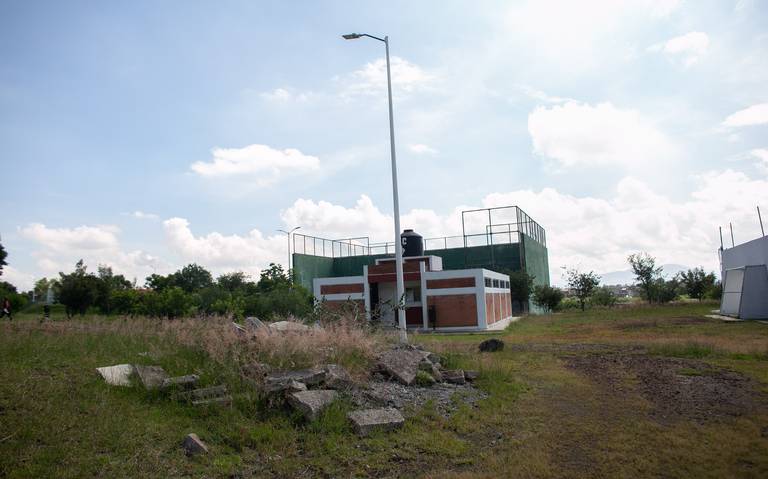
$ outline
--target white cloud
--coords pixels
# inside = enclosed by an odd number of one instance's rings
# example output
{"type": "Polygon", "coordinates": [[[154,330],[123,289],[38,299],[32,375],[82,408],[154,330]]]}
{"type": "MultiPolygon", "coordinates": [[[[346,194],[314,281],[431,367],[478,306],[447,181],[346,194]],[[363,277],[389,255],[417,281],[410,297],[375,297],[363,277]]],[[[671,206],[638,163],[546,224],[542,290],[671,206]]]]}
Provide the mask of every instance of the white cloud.
{"type": "Polygon", "coordinates": [[[534,88],[527,85],[519,85],[518,89],[527,96],[533,99],[545,102],[546,103],[562,103],[576,101],[576,100],[570,98],[554,96],[550,95],[543,91],[534,88]]]}
{"type": "Polygon", "coordinates": [[[723,121],[723,125],[727,127],[740,127],[757,125],[768,124],[768,103],[760,103],[736,112],[730,115],[723,121]]]}
{"type": "Polygon", "coordinates": [[[35,279],[33,275],[20,271],[9,265],[3,266],[2,276],[0,276],[0,281],[5,281],[10,283],[16,287],[19,292],[31,290],[33,288],[35,279]]]}
{"type": "Polygon", "coordinates": [[[195,262],[216,273],[220,273],[232,271],[243,271],[257,278],[260,270],[268,266],[269,262],[284,262],[283,258],[288,256],[286,236],[276,234],[267,238],[258,230],[254,229],[244,236],[236,235],[223,235],[217,232],[212,232],[202,236],[195,236],[190,228],[189,223],[186,219],[175,217],[163,222],[166,238],[171,248],[178,253],[184,262],[195,262]]]}
{"type": "Polygon", "coordinates": [[[514,3],[504,16],[505,35],[500,38],[501,43],[513,38],[513,45],[524,45],[532,54],[529,67],[534,68],[542,62],[555,66],[558,72],[579,72],[590,71],[602,63],[622,61],[628,57],[627,52],[632,46],[622,39],[630,34],[629,30],[642,18],[656,19],[666,17],[677,8],[679,1],[631,0],[584,0],[576,2],[565,2],[557,0],[528,0],[514,3]]]}
{"type": "Polygon", "coordinates": [[[419,154],[437,155],[439,152],[437,149],[433,148],[428,145],[422,144],[411,144],[407,146],[409,150],[414,153],[419,154]]]}
{"type": "Polygon", "coordinates": [[[665,42],[653,45],[647,49],[653,52],[663,52],[671,59],[680,59],[685,67],[689,67],[696,63],[707,54],[709,43],[709,37],[706,33],[693,31],[671,39],[665,42]]]}
{"type": "Polygon", "coordinates": [[[751,155],[759,160],[756,164],[757,168],[768,176],[768,148],[760,148],[758,149],[754,149],[750,151],[751,155]]]}
{"type": "MultiPolygon", "coordinates": [[[[336,80],[340,82],[342,98],[349,98],[357,96],[372,96],[381,97],[386,95],[386,62],[384,58],[380,58],[372,62],[369,62],[360,69],[336,80]]],[[[427,72],[419,66],[394,55],[391,59],[391,74],[393,93],[397,97],[433,86],[437,79],[436,75],[427,72]]]]}
{"type": "Polygon", "coordinates": [[[81,226],[73,228],[50,228],[40,223],[33,223],[21,229],[21,235],[40,244],[52,251],[59,253],[101,251],[117,248],[118,244],[117,234],[120,230],[116,227],[111,225],[103,226],[81,226]]]}
{"type": "Polygon", "coordinates": [[[253,144],[242,148],[216,148],[212,150],[213,159],[209,162],[198,161],[191,165],[192,171],[204,177],[215,178],[239,178],[245,176],[255,179],[257,186],[267,186],[274,183],[284,176],[306,174],[320,169],[320,162],[317,157],[303,154],[300,150],[291,148],[280,150],[274,149],[266,145],[253,144]]]}
{"type": "Polygon", "coordinates": [[[159,219],[159,216],[157,214],[144,212],[139,210],[137,210],[130,213],[124,213],[125,216],[129,216],[136,219],[145,220],[152,220],[154,221],[159,219]]]}
{"type": "Polygon", "coordinates": [[[549,107],[538,107],[528,116],[528,129],[532,139],[534,152],[544,157],[554,160],[562,167],[623,165],[624,166],[647,166],[652,163],[672,158],[675,154],[675,148],[671,141],[650,122],[634,110],[625,110],[617,108],[610,103],[601,103],[594,106],[576,102],[569,102],[563,105],[549,107]]]}
{"type": "MultiPolygon", "coordinates": [[[[754,204],[768,204],[768,179],[751,179],[741,172],[725,170],[709,172],[695,178],[696,186],[691,194],[680,200],[672,199],[655,191],[650,185],[632,177],[626,177],[617,184],[613,193],[605,198],[569,195],[552,188],[489,194],[479,202],[482,207],[518,205],[547,230],[551,280],[559,279],[559,267],[576,265],[599,272],[627,269],[626,256],[633,252],[646,251],[656,257],[661,264],[672,263],[693,267],[701,265],[707,269],[717,271],[718,226],[733,222],[738,242],[753,239],[759,232],[754,212],[754,204]]],[[[369,236],[372,242],[391,241],[393,224],[391,215],[382,213],[367,196],[363,196],[350,208],[323,201],[299,200],[281,216],[283,221],[290,224],[301,224],[305,230],[327,238],[369,236]]],[[[461,235],[460,211],[470,207],[458,207],[449,213],[439,214],[431,210],[413,210],[403,215],[402,227],[414,229],[425,237],[461,235]]]]}
{"type": "Polygon", "coordinates": [[[259,93],[259,96],[263,99],[270,102],[307,102],[312,96],[312,94],[308,92],[297,92],[292,89],[284,88],[277,88],[271,91],[259,93]]]}
{"type": "Polygon", "coordinates": [[[39,272],[42,276],[57,276],[59,272],[70,272],[76,262],[82,258],[92,271],[100,264],[111,266],[115,271],[129,278],[137,278],[141,285],[144,277],[158,270],[165,270],[170,266],[164,261],[142,250],[126,251],[121,247],[118,237],[120,229],[112,225],[82,226],[71,228],[52,228],[40,223],[33,223],[19,230],[22,236],[36,243],[41,248],[32,254],[36,259],[39,272]]]}

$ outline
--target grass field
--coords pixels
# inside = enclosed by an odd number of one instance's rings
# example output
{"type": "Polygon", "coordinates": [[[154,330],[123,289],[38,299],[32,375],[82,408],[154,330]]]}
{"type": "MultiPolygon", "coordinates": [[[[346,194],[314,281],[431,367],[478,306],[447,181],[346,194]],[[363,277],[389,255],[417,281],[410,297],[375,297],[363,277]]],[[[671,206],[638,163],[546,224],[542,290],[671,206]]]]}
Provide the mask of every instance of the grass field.
{"type": "MultiPolygon", "coordinates": [[[[412,412],[403,430],[360,439],[352,434],[344,418],[351,405],[340,400],[317,422],[308,424],[289,412],[268,410],[239,378],[231,356],[170,338],[144,323],[124,319],[59,321],[42,325],[33,317],[20,317],[0,325],[0,477],[556,477],[768,477],[768,325],[754,322],[727,323],[705,318],[713,304],[690,304],[613,310],[597,310],[525,318],[498,335],[508,344],[503,352],[478,355],[476,345],[488,335],[413,335],[413,340],[445,355],[450,366],[481,370],[477,385],[490,395],[473,408],[456,398],[457,411],[446,420],[430,406],[412,412]],[[128,362],[161,365],[171,374],[199,373],[206,384],[226,383],[238,397],[233,407],[196,409],[140,389],[107,387],[94,372],[95,367],[128,362]],[[186,458],[178,444],[188,432],[196,432],[212,449],[208,456],[186,458]]],[[[341,354],[338,361],[362,370],[367,358],[341,354]]]]}

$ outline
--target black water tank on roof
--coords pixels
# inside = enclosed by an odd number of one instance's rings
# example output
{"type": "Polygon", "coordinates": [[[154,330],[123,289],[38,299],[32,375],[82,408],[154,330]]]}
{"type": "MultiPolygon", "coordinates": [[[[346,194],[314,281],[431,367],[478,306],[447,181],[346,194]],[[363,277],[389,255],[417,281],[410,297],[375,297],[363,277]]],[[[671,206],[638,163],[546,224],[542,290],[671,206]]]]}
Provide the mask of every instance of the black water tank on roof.
{"type": "Polygon", "coordinates": [[[424,250],[423,240],[422,236],[410,229],[406,229],[401,235],[401,244],[403,248],[403,257],[423,256],[424,250]]]}

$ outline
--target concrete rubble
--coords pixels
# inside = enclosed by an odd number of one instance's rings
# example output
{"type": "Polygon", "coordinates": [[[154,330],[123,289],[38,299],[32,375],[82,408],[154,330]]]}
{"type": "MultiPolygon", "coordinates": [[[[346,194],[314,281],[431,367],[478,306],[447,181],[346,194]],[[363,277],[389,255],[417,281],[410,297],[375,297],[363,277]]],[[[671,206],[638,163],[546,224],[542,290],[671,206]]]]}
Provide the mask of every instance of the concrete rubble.
{"type": "Polygon", "coordinates": [[[341,366],[336,364],[327,364],[324,368],[325,373],[324,386],[329,389],[344,390],[351,388],[354,384],[347,370],[341,366]]]}
{"type": "Polygon", "coordinates": [[[269,373],[264,379],[264,383],[267,387],[272,384],[287,382],[293,380],[304,383],[308,386],[318,385],[324,381],[326,377],[326,371],[322,368],[317,367],[307,369],[291,371],[278,371],[269,373]]]}
{"type": "Polygon", "coordinates": [[[391,349],[380,355],[377,365],[380,370],[407,386],[412,385],[416,378],[416,375],[422,360],[426,359],[429,353],[414,347],[405,346],[391,349]]]}
{"type": "Polygon", "coordinates": [[[272,323],[268,324],[268,327],[271,332],[303,332],[312,329],[308,326],[294,321],[279,321],[272,323]]]}
{"type": "Polygon", "coordinates": [[[145,389],[151,390],[160,388],[165,380],[169,378],[169,376],[163,368],[159,366],[150,366],[136,365],[135,370],[140,382],[145,389]]]}
{"type": "Polygon", "coordinates": [[[347,416],[351,423],[355,432],[361,436],[366,436],[377,430],[390,431],[402,427],[404,423],[404,418],[398,409],[392,408],[380,408],[378,409],[367,409],[350,412],[347,416]]]}
{"type": "Polygon", "coordinates": [[[310,390],[292,393],[287,396],[289,404],[302,413],[309,421],[313,421],[317,419],[322,411],[326,408],[338,397],[338,393],[333,390],[310,390]]]}
{"type": "Polygon", "coordinates": [[[246,327],[254,331],[259,329],[266,328],[266,325],[260,320],[256,317],[246,317],[243,322],[246,327]]]}
{"type": "Polygon", "coordinates": [[[443,380],[448,383],[457,384],[465,384],[466,380],[463,370],[446,370],[442,372],[443,380]]]}
{"type": "Polygon", "coordinates": [[[163,380],[160,386],[160,390],[177,389],[190,389],[194,388],[199,380],[199,375],[192,374],[188,375],[167,378],[163,380]]]}
{"type": "Polygon", "coordinates": [[[117,365],[97,368],[97,371],[108,384],[116,386],[131,386],[131,377],[135,372],[135,367],[131,364],[121,364],[117,365]]]}
{"type": "Polygon", "coordinates": [[[190,433],[183,439],[182,446],[187,456],[192,456],[200,454],[207,454],[209,451],[207,446],[200,439],[195,433],[190,433]]]}

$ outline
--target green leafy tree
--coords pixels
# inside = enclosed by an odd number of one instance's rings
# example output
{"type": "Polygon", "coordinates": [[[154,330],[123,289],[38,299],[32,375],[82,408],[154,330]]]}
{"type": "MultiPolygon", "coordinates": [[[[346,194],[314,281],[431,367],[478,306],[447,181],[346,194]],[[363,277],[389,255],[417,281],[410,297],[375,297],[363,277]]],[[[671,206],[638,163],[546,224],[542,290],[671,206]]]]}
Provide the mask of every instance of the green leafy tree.
{"type": "Polygon", "coordinates": [[[579,302],[581,310],[584,311],[585,309],[586,302],[600,282],[600,277],[592,271],[585,273],[580,272],[578,269],[570,269],[566,271],[567,278],[567,282],[570,289],[579,302]]]}
{"type": "Polygon", "coordinates": [[[169,319],[181,317],[187,314],[193,306],[191,299],[187,293],[180,286],[174,286],[164,290],[160,295],[160,305],[162,314],[169,319]]]}
{"type": "Polygon", "coordinates": [[[550,312],[557,311],[564,297],[564,293],[558,288],[546,285],[536,285],[533,290],[533,299],[534,303],[550,312]]]}
{"type": "Polygon", "coordinates": [[[98,280],[94,275],[87,273],[87,268],[82,259],[76,264],[75,271],[69,274],[60,273],[59,290],[58,298],[60,303],[64,304],[66,313],[69,318],[76,314],[84,315],[89,307],[95,303],[98,292],[98,280]]]}
{"type": "Polygon", "coordinates": [[[201,266],[193,263],[186,266],[172,275],[172,284],[179,287],[188,293],[191,293],[210,286],[213,284],[213,278],[210,272],[201,266]]]}
{"type": "Polygon", "coordinates": [[[99,264],[96,277],[98,281],[96,283],[97,290],[95,303],[103,314],[110,314],[111,310],[111,305],[110,301],[113,291],[127,290],[132,288],[132,283],[121,274],[115,275],[111,267],[99,264]]]}
{"type": "Polygon", "coordinates": [[[0,244],[0,276],[2,276],[3,270],[3,266],[7,265],[6,259],[7,257],[7,252],[1,242],[0,244]]]}
{"type": "Polygon", "coordinates": [[[11,304],[11,311],[17,311],[26,306],[28,299],[26,295],[18,293],[17,288],[10,283],[4,281],[0,281],[0,301],[7,297],[11,304]]]}
{"type": "Polygon", "coordinates": [[[292,284],[288,275],[279,264],[270,263],[269,267],[261,272],[259,281],[257,284],[257,290],[261,292],[267,292],[282,288],[290,288],[292,284]]]}
{"type": "Polygon", "coordinates": [[[675,278],[668,280],[661,277],[657,278],[651,283],[649,295],[650,301],[662,304],[675,300],[679,296],[680,284],[675,278]]]}
{"type": "Polygon", "coordinates": [[[590,303],[596,306],[613,307],[617,302],[617,297],[610,288],[604,286],[595,289],[590,298],[590,303]]]}
{"type": "Polygon", "coordinates": [[[159,275],[155,273],[147,277],[145,281],[145,287],[150,289],[156,292],[160,292],[166,288],[172,286],[172,280],[171,276],[165,276],[159,275]]]}
{"type": "Polygon", "coordinates": [[[659,278],[662,271],[662,267],[657,267],[655,258],[643,252],[632,254],[628,257],[628,260],[641,290],[642,295],[650,304],[653,300],[654,287],[658,289],[658,285],[656,281],[659,278]]]}
{"type": "Polygon", "coordinates": [[[217,280],[217,286],[227,291],[232,292],[243,289],[249,282],[248,275],[243,272],[231,272],[219,276],[217,280]]]}
{"type": "Polygon", "coordinates": [[[504,272],[509,276],[510,290],[511,301],[520,305],[521,311],[527,311],[528,302],[533,292],[533,284],[535,277],[524,271],[510,271],[508,270],[504,272]]]}
{"type": "Polygon", "coordinates": [[[701,301],[705,296],[708,291],[715,287],[716,279],[714,273],[707,273],[701,268],[695,268],[682,272],[678,273],[678,279],[686,293],[689,297],[701,301]]]}

